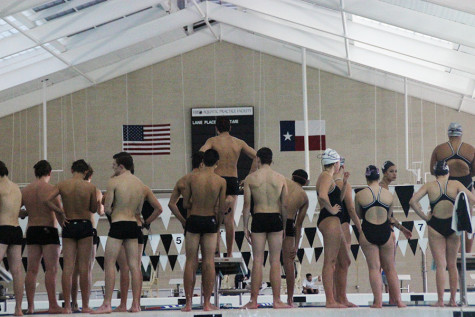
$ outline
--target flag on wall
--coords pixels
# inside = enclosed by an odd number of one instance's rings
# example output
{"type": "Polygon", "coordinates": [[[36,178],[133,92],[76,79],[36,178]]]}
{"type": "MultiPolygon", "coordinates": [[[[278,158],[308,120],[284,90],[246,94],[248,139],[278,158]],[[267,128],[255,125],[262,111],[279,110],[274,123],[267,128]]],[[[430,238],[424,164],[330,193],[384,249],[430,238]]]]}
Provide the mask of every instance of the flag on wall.
{"type": "MultiPolygon", "coordinates": [[[[280,121],[280,129],[281,151],[304,151],[304,121],[280,121]]],[[[325,138],[325,120],[308,120],[309,151],[322,150],[326,149],[325,138]]]]}
{"type": "Polygon", "coordinates": [[[156,124],[154,125],[123,125],[123,139],[122,146],[123,150],[133,155],[170,155],[170,124],[156,124]]]}

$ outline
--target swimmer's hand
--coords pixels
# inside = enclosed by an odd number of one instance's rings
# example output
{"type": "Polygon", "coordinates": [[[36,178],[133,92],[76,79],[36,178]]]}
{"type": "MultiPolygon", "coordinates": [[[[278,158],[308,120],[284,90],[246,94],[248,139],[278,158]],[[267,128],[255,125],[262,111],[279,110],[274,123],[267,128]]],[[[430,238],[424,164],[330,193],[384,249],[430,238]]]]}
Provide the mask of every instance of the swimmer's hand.
{"type": "Polygon", "coordinates": [[[339,214],[337,213],[341,211],[341,206],[337,204],[335,204],[332,208],[332,210],[330,210],[330,214],[331,213],[334,215],[339,214]]]}
{"type": "Polygon", "coordinates": [[[252,245],[252,237],[250,232],[246,227],[244,231],[245,233],[245,237],[248,242],[248,243],[252,245]]]}
{"type": "Polygon", "coordinates": [[[408,229],[403,226],[401,226],[401,230],[404,235],[407,238],[405,239],[410,239],[412,236],[412,232],[408,230],[408,229]]]}
{"type": "Polygon", "coordinates": [[[64,213],[57,215],[58,224],[59,223],[61,227],[64,227],[68,222],[69,224],[69,219],[67,219],[64,213]]]}
{"type": "Polygon", "coordinates": [[[144,228],[148,230],[150,230],[150,228],[151,224],[147,223],[144,221],[142,225],[143,227],[144,228]]]}
{"type": "Polygon", "coordinates": [[[343,177],[343,181],[345,184],[350,176],[350,173],[345,171],[343,177]]]}

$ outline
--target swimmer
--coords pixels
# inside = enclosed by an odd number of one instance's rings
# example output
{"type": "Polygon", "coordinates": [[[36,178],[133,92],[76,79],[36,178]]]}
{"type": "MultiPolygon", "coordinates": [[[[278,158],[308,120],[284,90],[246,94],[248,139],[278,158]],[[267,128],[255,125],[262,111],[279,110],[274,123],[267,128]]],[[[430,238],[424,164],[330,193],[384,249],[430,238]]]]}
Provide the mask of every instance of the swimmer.
{"type": "Polygon", "coordinates": [[[234,214],[237,203],[237,196],[239,193],[239,186],[237,166],[238,160],[242,152],[254,161],[251,167],[251,172],[255,170],[255,161],[256,151],[245,142],[230,135],[231,127],[229,119],[221,117],[216,120],[216,131],[218,135],[207,140],[205,144],[201,147],[200,151],[205,151],[209,149],[213,149],[217,151],[220,157],[219,164],[215,171],[219,175],[225,179],[227,184],[226,189],[227,202],[230,207],[224,218],[224,223],[226,234],[227,256],[231,258],[234,241],[234,214]]]}
{"type": "Polygon", "coordinates": [[[79,264],[80,285],[82,298],[82,313],[88,313],[92,311],[89,307],[89,297],[90,293],[89,278],[90,265],[93,240],[93,226],[91,220],[91,214],[96,213],[98,208],[98,204],[96,195],[97,191],[96,187],[90,183],[85,181],[84,178],[89,168],[87,163],[82,159],[74,162],[71,168],[72,178],[61,182],[54,187],[47,199],[47,204],[49,208],[54,210],[58,213],[65,213],[66,220],[62,232],[63,267],[62,280],[62,287],[64,299],[64,313],[71,313],[71,299],[72,277],[77,257],[79,264]],[[63,208],[57,206],[57,196],[61,196],[63,208]]]}
{"type": "MultiPolygon", "coordinates": [[[[462,136],[463,132],[462,127],[459,123],[451,122],[448,128],[448,135],[449,141],[438,145],[434,150],[432,154],[430,164],[431,170],[431,174],[435,175],[434,167],[437,161],[445,160],[450,168],[450,180],[457,180],[463,184],[468,190],[473,192],[474,194],[472,177],[475,176],[475,147],[467,143],[462,142],[462,136]]],[[[469,239],[466,233],[466,252],[470,254],[473,244],[473,238],[469,239]]]]}
{"type": "Polygon", "coordinates": [[[186,261],[184,275],[184,286],[185,290],[186,304],[182,311],[190,311],[192,305],[194,278],[197,266],[198,250],[201,246],[202,258],[202,273],[203,295],[204,299],[203,310],[208,311],[220,309],[210,303],[211,294],[215,283],[215,271],[214,258],[217,238],[218,224],[224,214],[226,207],[226,181],[215,173],[219,159],[219,155],[216,150],[210,149],[204,153],[203,159],[204,167],[198,172],[191,175],[189,180],[186,184],[185,190],[183,194],[183,203],[185,208],[189,210],[189,215],[186,221],[185,229],[186,229],[185,241],[186,253],[186,261]],[[218,214],[214,207],[219,205],[218,214]]]}
{"type": "Polygon", "coordinates": [[[21,309],[24,287],[24,279],[22,263],[22,254],[23,233],[18,221],[22,200],[22,195],[18,185],[10,181],[8,177],[8,170],[4,162],[0,161],[0,261],[6,255],[8,260],[10,271],[13,277],[14,292],[16,305],[14,315],[17,316],[24,316],[21,309]]]}
{"type": "Polygon", "coordinates": [[[342,190],[338,187],[333,179],[334,173],[340,171],[340,155],[334,150],[327,148],[321,156],[321,160],[324,170],[319,176],[316,184],[316,188],[320,211],[317,223],[318,228],[322,233],[324,241],[324,260],[322,272],[323,282],[326,298],[326,308],[346,308],[348,305],[337,302],[333,291],[335,280],[335,271],[338,255],[342,249],[346,253],[346,242],[341,224],[341,206],[347,190],[347,181],[349,177],[349,172],[343,172],[342,190]]]}
{"type": "Polygon", "coordinates": [[[465,192],[472,204],[475,202],[475,196],[463,184],[458,181],[450,179],[449,167],[445,161],[437,161],[433,169],[437,180],[424,184],[414,195],[410,201],[410,205],[421,218],[427,222],[429,229],[429,245],[436,264],[436,281],[438,300],[434,306],[440,307],[444,306],[443,298],[445,286],[445,273],[447,269],[449,276],[450,295],[449,306],[455,307],[457,306],[455,298],[458,285],[458,272],[456,263],[457,255],[460,244],[460,239],[451,228],[453,210],[456,196],[460,192],[465,192]],[[426,215],[418,203],[425,195],[428,195],[431,209],[429,215],[426,215]]]}
{"type": "Polygon", "coordinates": [[[309,182],[307,172],[299,168],[292,173],[292,179],[286,179],[286,183],[288,190],[286,230],[285,231],[285,236],[282,245],[282,249],[283,261],[287,287],[287,304],[293,307],[293,299],[295,283],[295,269],[294,262],[301,235],[303,221],[307,212],[309,203],[308,196],[301,186],[306,186],[309,182]]]}
{"type": "MultiPolygon", "coordinates": [[[[22,203],[25,208],[28,215],[28,221],[26,235],[27,258],[28,262],[25,285],[28,307],[27,314],[34,314],[34,301],[37,276],[42,257],[44,259],[45,271],[45,283],[49,305],[48,314],[54,314],[62,313],[63,309],[58,304],[56,297],[56,277],[58,270],[60,250],[60,243],[58,231],[58,219],[61,224],[64,224],[64,213],[57,213],[46,204],[48,196],[53,191],[54,186],[49,184],[52,168],[49,162],[45,160],[41,160],[34,165],[34,172],[37,179],[22,189],[22,203]]],[[[61,204],[57,196],[54,202],[58,208],[61,204]]]]}
{"type": "Polygon", "coordinates": [[[257,309],[258,305],[257,300],[262,281],[264,258],[264,253],[266,242],[269,246],[270,275],[273,297],[273,308],[290,308],[291,306],[283,303],[280,298],[281,273],[280,256],[282,248],[283,237],[285,233],[283,224],[286,224],[287,216],[287,185],[284,176],[272,170],[270,166],[272,162],[272,151],[268,148],[263,147],[257,153],[257,162],[258,170],[247,176],[244,182],[244,204],[243,209],[244,229],[245,237],[252,246],[253,260],[251,279],[251,297],[249,302],[242,308],[249,309],[257,309]],[[252,218],[251,231],[248,227],[249,223],[251,196],[254,202],[254,210],[252,218]]]}
{"type": "Polygon", "coordinates": [[[369,165],[366,169],[365,175],[367,181],[368,187],[358,192],[355,197],[355,207],[358,215],[362,222],[360,234],[360,245],[366,258],[369,272],[370,283],[374,297],[372,308],[382,308],[382,287],[381,266],[387,277],[389,288],[389,292],[395,300],[395,304],[401,308],[406,306],[401,300],[398,277],[395,269],[394,252],[395,245],[394,238],[391,234],[390,221],[393,205],[393,196],[389,191],[381,187],[378,182],[380,177],[379,169],[373,165],[369,165]]]}

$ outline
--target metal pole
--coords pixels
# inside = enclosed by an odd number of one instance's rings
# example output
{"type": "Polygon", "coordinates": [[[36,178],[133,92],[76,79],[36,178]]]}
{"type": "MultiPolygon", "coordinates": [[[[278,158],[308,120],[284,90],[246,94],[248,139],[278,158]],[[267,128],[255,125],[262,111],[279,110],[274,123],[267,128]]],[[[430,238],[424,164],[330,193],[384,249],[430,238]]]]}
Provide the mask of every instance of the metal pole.
{"type": "Polygon", "coordinates": [[[460,302],[462,306],[467,306],[468,302],[467,301],[467,295],[466,274],[466,261],[465,242],[466,244],[465,237],[465,231],[462,232],[461,241],[461,263],[460,284],[460,302]]]}
{"type": "Polygon", "coordinates": [[[406,158],[405,162],[406,164],[406,170],[410,170],[409,163],[409,127],[408,100],[408,91],[407,78],[404,78],[404,96],[405,116],[405,150],[406,158]]]}
{"type": "Polygon", "coordinates": [[[308,136],[309,138],[308,125],[308,112],[307,89],[307,70],[306,49],[302,47],[302,82],[303,104],[304,128],[304,141],[305,169],[308,173],[308,177],[310,180],[310,173],[309,152],[309,141],[308,136]]]}
{"type": "Polygon", "coordinates": [[[46,92],[46,88],[48,79],[46,79],[42,81],[43,87],[43,108],[42,106],[43,114],[43,156],[44,160],[47,160],[47,109],[46,92]]]}
{"type": "Polygon", "coordinates": [[[422,248],[420,248],[422,256],[422,270],[423,288],[423,292],[426,293],[427,293],[428,286],[427,277],[427,269],[426,256],[425,252],[422,252],[422,248]]]}

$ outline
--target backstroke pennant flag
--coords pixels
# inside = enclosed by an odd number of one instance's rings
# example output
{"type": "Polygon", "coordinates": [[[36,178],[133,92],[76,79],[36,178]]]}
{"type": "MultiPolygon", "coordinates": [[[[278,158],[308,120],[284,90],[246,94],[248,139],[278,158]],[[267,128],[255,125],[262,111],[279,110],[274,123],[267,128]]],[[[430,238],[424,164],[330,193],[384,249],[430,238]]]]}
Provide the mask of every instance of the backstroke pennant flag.
{"type": "Polygon", "coordinates": [[[123,150],[133,155],[170,155],[170,124],[153,124],[151,125],[123,125],[123,139],[122,146],[123,150]]]}
{"type": "MultiPolygon", "coordinates": [[[[304,121],[280,121],[280,137],[281,151],[304,151],[304,121]]],[[[325,130],[325,120],[308,120],[309,151],[322,150],[326,149],[325,130]]]]}

